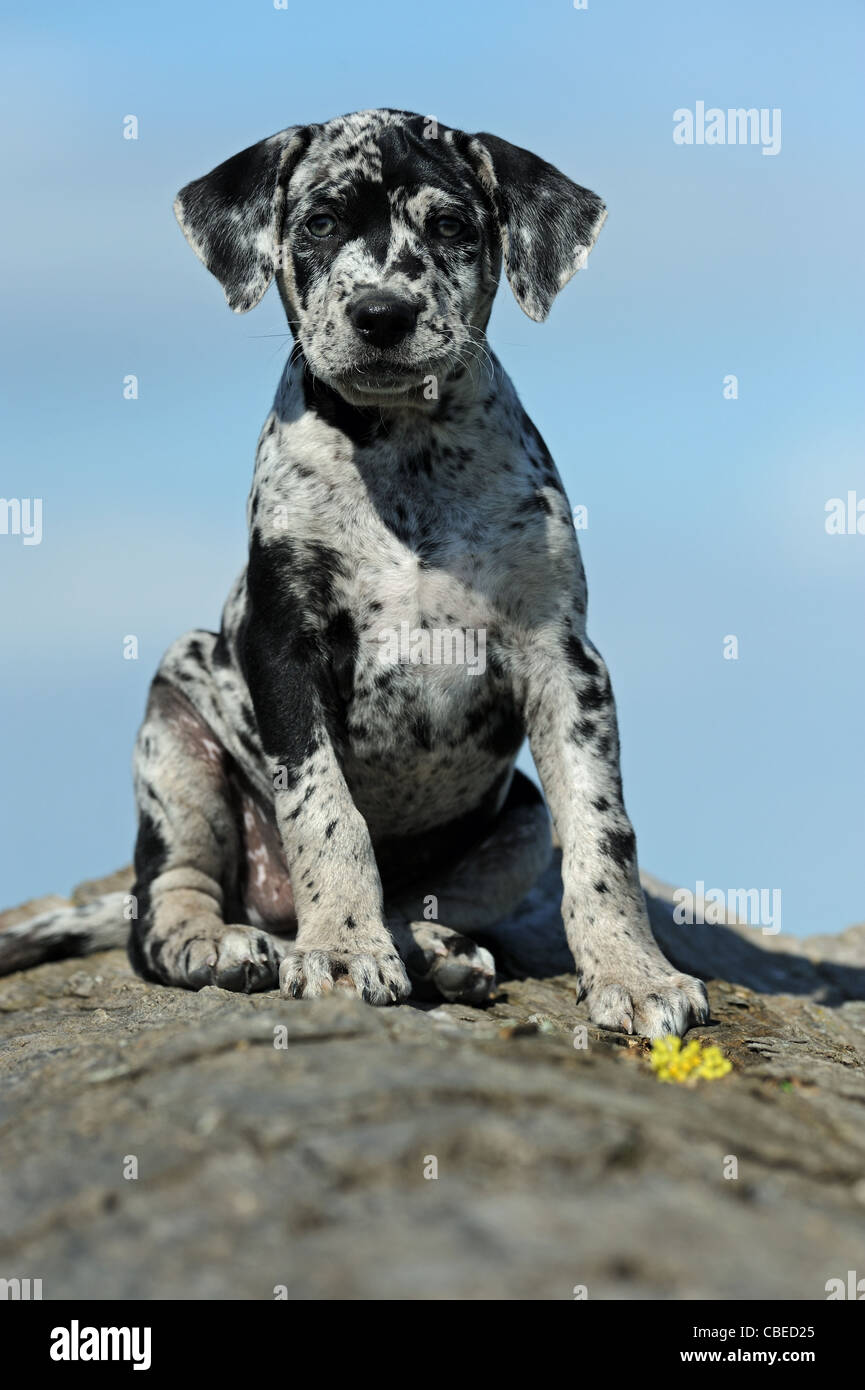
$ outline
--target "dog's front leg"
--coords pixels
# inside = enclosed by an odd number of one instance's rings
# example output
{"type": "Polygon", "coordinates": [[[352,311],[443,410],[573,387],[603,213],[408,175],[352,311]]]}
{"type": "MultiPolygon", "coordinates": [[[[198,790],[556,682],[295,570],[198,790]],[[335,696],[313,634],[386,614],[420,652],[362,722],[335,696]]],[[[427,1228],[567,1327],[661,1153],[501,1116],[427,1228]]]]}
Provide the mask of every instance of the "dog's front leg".
{"type": "Polygon", "coordinates": [[[366,822],[355,807],[322,722],[314,724],[314,751],[294,765],[284,764],[288,788],[275,791],[276,816],[289,868],[299,925],[295,947],[281,963],[279,975],[282,994],[292,997],[314,997],[338,987],[353,991],[372,1004],[396,1003],[411,992],[408,977],[384,918],[381,885],[366,822]]]}
{"type": "Polygon", "coordinates": [[[297,942],[281,962],[279,976],[282,993],[289,997],[315,997],[343,987],[378,1005],[396,1002],[410,994],[410,982],[384,918],[381,882],[366,822],[355,806],[337,757],[328,716],[328,665],[318,641],[281,627],[275,631],[264,615],[254,613],[245,637],[245,667],[262,743],[273,780],[275,813],[290,876],[298,923],[297,942]]]}
{"type": "Polygon", "coordinates": [[[562,629],[540,635],[525,667],[526,711],[531,747],[563,849],[563,918],[579,981],[578,999],[587,1000],[592,1020],[601,1026],[653,1037],[680,1034],[709,1016],[705,988],[699,980],[674,971],[653,938],[638,874],[635,836],[623,803],[615,706],[607,670],[599,655],[571,619],[562,629]]]}

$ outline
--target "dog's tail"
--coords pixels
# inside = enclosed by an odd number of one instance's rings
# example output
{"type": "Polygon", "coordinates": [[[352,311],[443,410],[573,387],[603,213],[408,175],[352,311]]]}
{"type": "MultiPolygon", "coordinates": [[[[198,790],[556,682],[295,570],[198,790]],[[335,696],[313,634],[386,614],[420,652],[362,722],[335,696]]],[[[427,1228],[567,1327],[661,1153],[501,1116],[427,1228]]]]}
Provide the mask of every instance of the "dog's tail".
{"type": "Polygon", "coordinates": [[[0,930],[0,976],[45,962],[87,955],[95,952],[126,945],[130,930],[130,922],[125,914],[130,900],[128,894],[113,892],[100,897],[84,906],[71,906],[52,910],[0,930]]]}

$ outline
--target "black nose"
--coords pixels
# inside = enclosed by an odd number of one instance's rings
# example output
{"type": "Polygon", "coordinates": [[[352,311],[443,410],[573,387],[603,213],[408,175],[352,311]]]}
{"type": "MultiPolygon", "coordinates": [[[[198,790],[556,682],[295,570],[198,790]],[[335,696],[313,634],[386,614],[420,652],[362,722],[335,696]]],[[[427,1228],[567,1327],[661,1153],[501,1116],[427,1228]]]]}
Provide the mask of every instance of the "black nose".
{"type": "Polygon", "coordinates": [[[418,311],[411,303],[386,292],[370,292],[357,300],[349,307],[348,314],[355,329],[365,341],[379,348],[393,347],[404,339],[415,327],[418,311]]]}

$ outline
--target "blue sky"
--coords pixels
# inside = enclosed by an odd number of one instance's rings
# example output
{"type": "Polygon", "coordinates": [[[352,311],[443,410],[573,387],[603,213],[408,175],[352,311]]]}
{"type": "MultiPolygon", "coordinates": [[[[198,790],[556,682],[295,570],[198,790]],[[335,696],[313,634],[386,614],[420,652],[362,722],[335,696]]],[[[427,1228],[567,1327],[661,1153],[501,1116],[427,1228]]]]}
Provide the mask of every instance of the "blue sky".
{"type": "Polygon", "coordinates": [[[275,291],[252,314],[236,317],[181,238],[170,207],[177,188],[243,147],[284,126],[371,106],[401,106],[526,145],[605,197],[611,213],[588,266],[562,294],[545,326],[529,323],[502,287],[489,334],[590,523],[581,537],[590,586],[590,632],[611,666],[619,707],[626,795],[645,867],[676,885],[781,889],[784,929],[807,935],[865,919],[862,801],[865,535],[827,535],[825,502],[865,488],[862,448],[862,7],[854,2],[730,4],[552,3],[322,4],[174,3],[3,8],[2,121],[5,253],[0,263],[7,330],[0,346],[4,441],[0,496],[43,498],[42,544],[0,534],[3,813],[0,894],[3,905],[112,869],[128,859],[134,832],[129,760],[151,673],[167,643],[190,626],[213,626],[245,551],[244,508],[256,441],[287,351],[275,291]],[[697,105],[781,109],[782,151],[772,158],[751,146],[676,146],[672,112],[697,105]],[[122,399],[123,376],[139,376],[139,400],[122,399]],[[138,636],[139,661],[122,660],[125,635],[138,636]],[[137,115],[140,139],[122,139],[122,119],[137,115]],[[726,635],[738,636],[739,660],[723,660],[726,635]],[[724,400],[723,378],[738,376],[739,399],[724,400]]]}

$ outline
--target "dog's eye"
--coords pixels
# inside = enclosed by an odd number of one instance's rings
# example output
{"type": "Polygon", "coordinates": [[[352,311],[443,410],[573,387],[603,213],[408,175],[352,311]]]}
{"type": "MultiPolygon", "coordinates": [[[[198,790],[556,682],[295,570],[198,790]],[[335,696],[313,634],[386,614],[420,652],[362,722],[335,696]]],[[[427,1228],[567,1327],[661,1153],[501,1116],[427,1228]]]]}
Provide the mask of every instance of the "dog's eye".
{"type": "Polygon", "coordinates": [[[466,229],[466,225],[459,218],[449,215],[440,215],[432,219],[431,228],[435,235],[447,240],[452,240],[456,238],[466,229]]]}
{"type": "Polygon", "coordinates": [[[313,237],[320,239],[330,236],[337,227],[336,218],[330,214],[322,213],[313,215],[306,222],[306,228],[313,237]]]}

